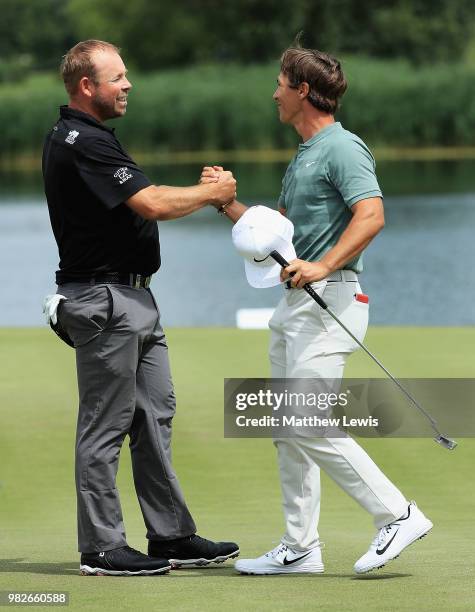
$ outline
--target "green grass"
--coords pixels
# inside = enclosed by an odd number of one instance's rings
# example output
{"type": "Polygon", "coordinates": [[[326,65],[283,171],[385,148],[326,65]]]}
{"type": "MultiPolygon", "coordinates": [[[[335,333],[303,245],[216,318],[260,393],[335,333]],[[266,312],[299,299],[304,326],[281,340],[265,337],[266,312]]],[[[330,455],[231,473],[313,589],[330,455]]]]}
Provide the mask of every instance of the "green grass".
{"type": "MultiPolygon", "coordinates": [[[[396,440],[362,440],[362,444],[409,498],[415,498],[435,523],[433,533],[383,570],[361,578],[352,575],[352,563],[365,551],[374,532],[370,518],[324,475],[320,534],[326,545],[324,552],[326,571],[322,576],[241,577],[234,573],[231,563],[211,568],[176,571],[158,578],[85,578],[78,575],[73,474],[73,453],[76,412],[76,387],[73,351],[63,345],[46,329],[0,329],[0,589],[70,591],[70,609],[101,610],[130,610],[163,609],[184,611],[205,610],[369,610],[469,610],[475,607],[473,587],[475,560],[471,535],[475,497],[473,485],[474,441],[466,438],[452,454],[426,439],[396,440]]],[[[275,453],[270,440],[223,439],[222,428],[222,378],[267,376],[267,333],[214,328],[210,329],[172,329],[168,335],[178,403],[174,434],[174,464],[202,536],[237,540],[245,557],[261,554],[276,544],[283,531],[275,453]]],[[[366,341],[389,369],[400,376],[441,377],[473,377],[475,328],[372,328],[366,341]]],[[[125,445],[119,473],[119,483],[129,542],[134,547],[145,549],[144,528],[132,484],[128,450],[125,445]]],[[[346,375],[357,377],[381,375],[362,352],[350,360],[346,375]]]]}

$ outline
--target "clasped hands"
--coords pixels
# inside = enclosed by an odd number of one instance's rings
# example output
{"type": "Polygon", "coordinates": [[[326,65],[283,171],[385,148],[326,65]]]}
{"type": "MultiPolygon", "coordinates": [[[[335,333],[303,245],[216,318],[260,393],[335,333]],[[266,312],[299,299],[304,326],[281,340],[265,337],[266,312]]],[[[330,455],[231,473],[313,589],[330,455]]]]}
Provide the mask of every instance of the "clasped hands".
{"type": "MultiPolygon", "coordinates": [[[[320,281],[332,272],[331,268],[322,261],[310,262],[299,259],[293,259],[286,268],[282,268],[280,275],[281,281],[284,282],[290,279],[292,286],[298,288],[302,288],[305,284],[320,281]]],[[[204,184],[217,183],[230,178],[234,179],[232,173],[224,170],[222,166],[205,166],[202,170],[199,183],[204,184]]]]}
{"type": "Polygon", "coordinates": [[[225,171],[222,166],[203,167],[199,182],[201,184],[216,184],[217,192],[211,203],[215,208],[219,208],[230,203],[236,199],[236,181],[231,171],[225,171]]]}

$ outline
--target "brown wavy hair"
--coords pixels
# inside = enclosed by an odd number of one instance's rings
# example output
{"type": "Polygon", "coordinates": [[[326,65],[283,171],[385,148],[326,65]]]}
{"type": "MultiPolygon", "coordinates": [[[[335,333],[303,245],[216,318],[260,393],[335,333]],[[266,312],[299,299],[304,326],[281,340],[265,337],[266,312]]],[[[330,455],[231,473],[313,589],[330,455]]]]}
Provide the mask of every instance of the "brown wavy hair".
{"type": "Polygon", "coordinates": [[[320,51],[293,46],[285,50],[281,58],[281,72],[288,78],[290,87],[296,88],[305,81],[309,86],[308,100],[314,107],[323,112],[334,114],[339,106],[339,101],[347,89],[347,83],[339,61],[328,54],[320,51]]]}

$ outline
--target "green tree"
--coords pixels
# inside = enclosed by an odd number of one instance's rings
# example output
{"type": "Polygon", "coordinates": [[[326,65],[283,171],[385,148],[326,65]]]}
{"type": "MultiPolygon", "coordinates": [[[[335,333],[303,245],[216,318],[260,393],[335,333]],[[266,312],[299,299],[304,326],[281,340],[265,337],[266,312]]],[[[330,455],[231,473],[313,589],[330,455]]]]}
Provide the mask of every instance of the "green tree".
{"type": "Polygon", "coordinates": [[[63,0],[0,0],[0,56],[3,61],[14,61],[21,57],[27,56],[31,58],[31,63],[33,67],[42,69],[55,67],[58,63],[58,57],[62,54],[73,44],[74,38],[73,26],[69,19],[67,2],[63,0]]]}
{"type": "Polygon", "coordinates": [[[307,25],[304,29],[308,46],[321,48],[338,53],[344,52],[364,54],[383,58],[387,57],[404,58],[414,63],[430,63],[436,61],[460,60],[466,50],[472,36],[475,19],[475,5],[473,0],[324,0],[307,0],[305,12],[307,25]]]}
{"type": "Polygon", "coordinates": [[[375,7],[372,17],[374,35],[368,48],[368,52],[382,57],[404,56],[416,63],[430,63],[436,61],[447,61],[460,58],[466,49],[473,28],[474,14],[474,5],[473,0],[398,0],[386,6],[375,7]]]}
{"type": "Polygon", "coordinates": [[[110,0],[100,4],[95,0],[70,0],[68,7],[68,11],[77,28],[78,39],[95,38],[108,40],[122,48],[130,64],[135,65],[142,70],[148,70],[196,62],[202,56],[207,56],[206,49],[207,44],[205,23],[200,12],[191,10],[197,4],[186,0],[151,3],[147,0],[137,0],[125,3],[121,0],[110,0]]]}
{"type": "Polygon", "coordinates": [[[462,56],[470,39],[475,19],[475,5],[473,0],[293,0],[292,4],[279,0],[234,0],[230,3],[219,0],[163,0],[157,3],[140,0],[128,3],[116,0],[100,3],[96,0],[69,0],[68,8],[80,37],[97,37],[110,39],[123,47],[129,59],[143,69],[172,66],[207,61],[221,60],[258,63],[277,58],[284,47],[290,44],[299,30],[305,31],[304,41],[308,46],[325,49],[334,53],[360,53],[382,57],[403,57],[417,63],[457,59],[462,56]]]}
{"type": "Polygon", "coordinates": [[[303,44],[338,54],[347,53],[386,57],[406,58],[415,64],[458,60],[464,55],[473,37],[475,18],[475,0],[294,0],[290,3],[279,0],[234,0],[230,3],[219,0],[130,0],[0,0],[0,79],[2,62],[43,69],[56,67],[62,54],[79,39],[94,38],[109,40],[122,48],[128,64],[145,71],[200,63],[223,62],[262,63],[277,59],[284,48],[290,44],[298,31],[304,30],[303,44]]]}

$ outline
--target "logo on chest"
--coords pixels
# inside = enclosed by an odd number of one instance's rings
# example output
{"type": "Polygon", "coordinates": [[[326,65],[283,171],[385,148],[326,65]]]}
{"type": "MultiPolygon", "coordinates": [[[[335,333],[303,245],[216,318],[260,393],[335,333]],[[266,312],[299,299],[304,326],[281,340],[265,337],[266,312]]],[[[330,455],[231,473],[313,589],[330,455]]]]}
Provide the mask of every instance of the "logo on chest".
{"type": "Polygon", "coordinates": [[[79,132],[75,130],[70,130],[72,131],[69,131],[68,135],[65,139],[65,142],[69,144],[74,144],[78,135],[79,135],[79,132]]]}

